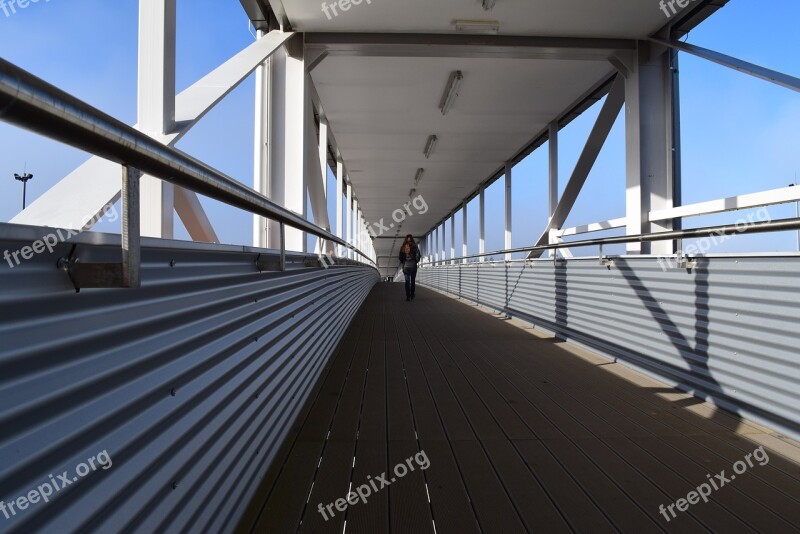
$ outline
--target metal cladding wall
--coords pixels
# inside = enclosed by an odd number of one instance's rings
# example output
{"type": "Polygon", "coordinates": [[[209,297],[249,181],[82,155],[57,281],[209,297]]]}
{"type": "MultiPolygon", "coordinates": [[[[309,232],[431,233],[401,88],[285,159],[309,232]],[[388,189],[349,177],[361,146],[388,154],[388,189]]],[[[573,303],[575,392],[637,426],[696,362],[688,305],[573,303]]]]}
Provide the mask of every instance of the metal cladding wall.
{"type": "MultiPolygon", "coordinates": [[[[301,262],[285,273],[259,273],[255,266],[259,250],[182,244],[184,250],[176,250],[174,243],[143,240],[143,287],[138,290],[84,290],[76,294],[66,274],[55,268],[56,258],[68,254],[72,245],[60,245],[53,254],[43,254],[13,268],[0,263],[0,500],[9,503],[68,471],[71,477],[78,465],[106,450],[112,467],[92,472],[51,496],[48,503],[30,504],[8,520],[0,513],[0,532],[223,532],[233,530],[341,336],[378,278],[377,270],[366,267],[305,268],[301,262]]],[[[78,245],[82,261],[119,260],[119,249],[111,246],[78,245]]],[[[18,250],[21,244],[0,240],[0,249],[18,250]]]]}
{"type": "Polygon", "coordinates": [[[665,272],[655,258],[616,257],[612,266],[600,266],[597,259],[571,260],[559,267],[547,260],[457,265],[420,269],[418,279],[421,284],[451,293],[534,324],[607,355],[618,358],[702,398],[709,398],[728,410],[765,423],[795,437],[800,436],[800,333],[797,328],[800,311],[800,257],[699,257],[696,270],[669,269],[665,272]]]}

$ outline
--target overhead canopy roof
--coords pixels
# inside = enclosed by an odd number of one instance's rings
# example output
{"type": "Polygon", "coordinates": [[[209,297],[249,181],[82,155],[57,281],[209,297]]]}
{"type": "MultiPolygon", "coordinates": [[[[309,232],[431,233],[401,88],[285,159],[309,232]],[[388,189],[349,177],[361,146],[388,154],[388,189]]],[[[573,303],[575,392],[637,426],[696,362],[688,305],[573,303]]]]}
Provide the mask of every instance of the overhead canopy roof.
{"type": "MultiPolygon", "coordinates": [[[[608,59],[616,52],[635,49],[635,41],[655,34],[670,22],[656,0],[497,0],[494,9],[485,12],[479,0],[364,0],[344,11],[335,1],[279,0],[241,0],[251,14],[257,5],[269,3],[279,23],[305,33],[308,67],[322,107],[367,221],[391,220],[393,211],[407,202],[419,167],[426,170],[415,194],[423,196],[429,208],[427,214],[416,214],[391,233],[423,235],[462,203],[480,185],[500,175],[505,162],[523,157],[552,121],[565,122],[602,95],[605,84],[616,71],[608,59]],[[456,30],[456,20],[496,21],[500,25],[498,35],[476,35],[456,30]],[[446,117],[438,109],[452,72],[463,72],[459,95],[446,117]],[[429,160],[423,150],[430,135],[437,135],[439,142],[429,160]]],[[[693,26],[716,8],[700,0],[671,21],[679,27],[693,26]]],[[[375,246],[379,256],[395,256],[399,243],[389,239],[378,239],[375,246]]]]}

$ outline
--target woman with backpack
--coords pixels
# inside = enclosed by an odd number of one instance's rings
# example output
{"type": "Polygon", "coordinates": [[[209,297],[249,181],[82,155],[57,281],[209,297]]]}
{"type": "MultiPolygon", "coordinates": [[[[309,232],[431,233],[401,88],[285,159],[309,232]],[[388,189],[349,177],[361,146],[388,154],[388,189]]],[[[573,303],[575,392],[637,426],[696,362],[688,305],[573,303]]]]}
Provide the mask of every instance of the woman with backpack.
{"type": "Polygon", "coordinates": [[[421,253],[412,235],[406,236],[400,251],[399,257],[405,277],[405,283],[406,301],[412,301],[415,297],[415,281],[418,265],[421,259],[421,253]]]}

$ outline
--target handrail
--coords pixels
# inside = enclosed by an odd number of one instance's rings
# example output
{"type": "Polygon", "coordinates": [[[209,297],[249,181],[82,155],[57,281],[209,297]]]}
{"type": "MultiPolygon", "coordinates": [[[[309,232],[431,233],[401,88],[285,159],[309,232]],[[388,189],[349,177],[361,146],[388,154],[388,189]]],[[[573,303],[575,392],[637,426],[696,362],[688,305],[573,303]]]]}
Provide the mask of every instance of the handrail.
{"type": "Polygon", "coordinates": [[[611,237],[551,244],[503,250],[440,260],[423,262],[421,266],[441,264],[450,264],[465,260],[492,256],[567,248],[573,248],[642,242],[670,241],[706,237],[796,230],[800,229],[800,217],[755,224],[745,226],[739,225],[724,225],[684,230],[678,230],[628,236],[611,237]]]}
{"type": "Polygon", "coordinates": [[[132,167],[145,173],[230,205],[303,231],[351,250],[376,265],[369,257],[351,244],[307,221],[298,215],[274,203],[261,194],[200,161],[176,149],[167,146],[5,60],[0,57],[0,120],[34,132],[125,166],[132,167]]]}

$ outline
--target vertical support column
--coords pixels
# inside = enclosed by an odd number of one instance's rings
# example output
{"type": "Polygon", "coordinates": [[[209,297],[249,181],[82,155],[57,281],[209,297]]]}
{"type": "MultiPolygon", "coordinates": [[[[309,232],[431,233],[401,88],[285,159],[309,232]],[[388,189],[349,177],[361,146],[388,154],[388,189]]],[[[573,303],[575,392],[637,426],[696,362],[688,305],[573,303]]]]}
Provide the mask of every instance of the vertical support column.
{"type": "MultiPolygon", "coordinates": [[[[672,206],[682,206],[682,156],[681,123],[680,73],[679,56],[678,51],[670,49],[667,53],[669,57],[669,65],[671,80],[671,109],[672,119],[671,123],[672,135],[671,161],[672,165],[671,173],[672,179],[672,206]]],[[[682,219],[678,218],[672,221],[672,230],[683,230],[682,219]]],[[[678,242],[672,247],[675,253],[678,249],[678,242]]]]}
{"type": "Polygon", "coordinates": [[[464,258],[461,263],[466,263],[469,261],[465,258],[468,254],[468,241],[467,236],[468,230],[467,207],[467,203],[465,202],[462,209],[462,257],[464,258]]]}
{"type": "MultiPolygon", "coordinates": [[[[310,104],[307,88],[302,39],[294,37],[280,50],[276,51],[272,58],[271,97],[270,107],[271,115],[271,187],[270,196],[271,200],[305,218],[307,209],[306,196],[307,189],[305,167],[307,114],[310,104]]],[[[285,232],[286,249],[293,251],[305,251],[307,247],[304,231],[286,227],[285,232]]],[[[280,242],[279,228],[270,228],[270,247],[280,242]]]]}
{"type": "Polygon", "coordinates": [[[441,257],[443,261],[443,265],[445,263],[447,258],[446,247],[446,221],[441,222],[441,244],[440,242],[441,257]]]}
{"type": "MultiPolygon", "coordinates": [[[[484,254],[485,252],[485,186],[481,184],[479,196],[479,254],[484,254]]],[[[481,256],[479,259],[480,263],[485,261],[485,257],[481,256]]]]}
{"type": "MultiPolygon", "coordinates": [[[[346,194],[347,196],[346,202],[347,210],[347,240],[350,245],[356,246],[353,237],[353,197],[352,184],[348,182],[346,194]]],[[[352,260],[354,257],[354,253],[352,250],[348,250],[348,258],[352,260]]]]}
{"type": "Polygon", "coordinates": [[[328,150],[328,123],[326,118],[322,115],[320,116],[319,137],[319,156],[321,171],[323,179],[323,189],[326,201],[328,197],[328,188],[327,184],[328,168],[327,162],[328,150]]]}
{"type": "MultiPolygon", "coordinates": [[[[549,125],[548,130],[549,144],[548,142],[549,154],[549,191],[548,214],[549,212],[548,226],[552,220],[559,200],[558,178],[559,166],[558,137],[559,131],[558,123],[554,121],[549,125]]],[[[550,257],[557,255],[557,249],[552,249],[547,252],[550,257]]],[[[552,236],[547,244],[553,244],[552,236]]]]}
{"type": "MultiPolygon", "coordinates": [[[[626,112],[626,177],[627,235],[672,230],[672,223],[668,221],[649,223],[649,211],[657,209],[666,209],[674,206],[673,127],[674,114],[673,83],[669,49],[646,42],[639,42],[637,52],[626,64],[625,80],[626,112]]],[[[674,253],[675,245],[672,240],[652,243],[630,243],[627,247],[628,253],[657,254],[665,255],[674,253]]]]}
{"type": "MultiPolygon", "coordinates": [[[[328,208],[328,166],[327,162],[328,148],[328,125],[326,117],[320,113],[319,122],[320,120],[319,129],[318,147],[319,153],[319,164],[321,173],[322,185],[323,206],[326,217],[325,220],[329,220],[327,212],[328,208]]],[[[332,252],[330,244],[326,245],[323,249],[321,240],[317,238],[316,245],[316,253],[321,254],[325,252],[332,252]]],[[[308,118],[313,122],[313,111],[308,118]]],[[[316,221],[317,225],[321,225],[319,221],[316,221]]],[[[311,106],[308,111],[312,111],[311,106]]]]}
{"type": "MultiPolygon", "coordinates": [[[[343,215],[342,196],[344,188],[344,166],[340,155],[337,159],[337,182],[335,194],[336,204],[336,233],[335,235],[341,239],[344,237],[343,224],[343,215]]],[[[342,257],[343,253],[341,246],[336,247],[338,251],[337,255],[342,257]]]]}
{"type": "Polygon", "coordinates": [[[438,226],[434,228],[433,233],[432,248],[432,254],[435,262],[438,262],[439,258],[438,244],[439,242],[439,235],[438,226]]]}
{"type": "MultiPolygon", "coordinates": [[[[268,59],[256,69],[254,152],[254,189],[267,197],[271,197],[270,174],[271,169],[270,158],[270,140],[271,132],[270,119],[272,114],[270,109],[271,93],[271,59],[268,59]]],[[[270,246],[268,239],[269,232],[268,227],[274,223],[263,217],[254,213],[253,218],[253,247],[266,248],[270,246]]],[[[258,38],[262,39],[266,32],[258,29],[258,38]]]]}
{"type": "MultiPolygon", "coordinates": [[[[506,162],[505,167],[505,249],[512,249],[512,166],[510,162],[506,162]]],[[[505,261],[510,261],[513,256],[509,253],[505,253],[505,261]]]]}
{"type": "MultiPolygon", "coordinates": [[[[139,2],[138,81],[138,124],[141,131],[152,136],[160,136],[172,131],[175,121],[175,101],[176,11],[176,0],[148,0],[139,2]]],[[[173,185],[149,176],[143,176],[140,183],[142,236],[170,239],[174,237],[174,211],[175,197],[173,185]]]]}
{"type": "Polygon", "coordinates": [[[365,261],[365,257],[363,255],[365,252],[365,241],[364,222],[363,213],[360,207],[359,207],[357,219],[358,224],[359,246],[359,250],[362,252],[361,261],[365,261]]]}
{"type": "Polygon", "coordinates": [[[450,216],[450,224],[451,228],[450,237],[451,241],[450,254],[451,264],[455,264],[455,219],[454,217],[456,212],[452,212],[450,216]]]}
{"type": "MultiPolygon", "coordinates": [[[[353,200],[353,211],[352,215],[353,223],[353,244],[356,248],[360,250],[360,239],[361,237],[359,223],[359,213],[360,213],[358,200],[355,197],[353,200]]],[[[354,259],[359,260],[361,259],[359,255],[354,251],[354,259]]]]}

